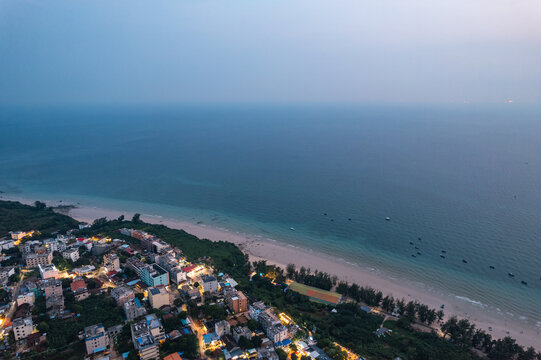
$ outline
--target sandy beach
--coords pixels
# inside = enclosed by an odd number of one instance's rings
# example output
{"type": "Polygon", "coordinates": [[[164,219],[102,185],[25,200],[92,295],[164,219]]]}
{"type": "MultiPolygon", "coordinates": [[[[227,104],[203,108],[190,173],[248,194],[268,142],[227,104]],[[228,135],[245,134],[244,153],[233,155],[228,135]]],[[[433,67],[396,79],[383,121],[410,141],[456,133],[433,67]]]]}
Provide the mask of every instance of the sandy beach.
{"type": "MultiPolygon", "coordinates": [[[[327,255],[314,252],[312,250],[296,247],[278,242],[266,241],[260,237],[220,228],[215,228],[199,223],[195,220],[191,222],[157,216],[141,214],[141,219],[150,223],[162,224],[172,228],[182,229],[201,238],[205,238],[214,241],[228,241],[236,244],[249,255],[251,260],[265,260],[271,264],[275,264],[284,268],[287,264],[292,263],[299,267],[303,266],[329,273],[349,282],[354,282],[362,286],[370,286],[396,298],[403,298],[407,301],[415,300],[438,310],[444,303],[446,318],[455,315],[460,318],[467,318],[481,328],[488,332],[495,338],[510,336],[516,339],[520,345],[541,348],[541,328],[535,328],[501,314],[489,313],[480,306],[458,298],[452,294],[445,295],[431,289],[423,288],[421,284],[416,284],[405,279],[390,278],[376,269],[354,266],[327,255]]],[[[105,217],[112,219],[125,215],[128,219],[133,215],[134,211],[123,211],[78,205],[69,210],[69,215],[80,221],[91,222],[98,218],[105,217]]],[[[18,197],[9,198],[26,203],[34,202],[18,197]]],[[[67,204],[47,202],[51,206],[67,204]]]]}

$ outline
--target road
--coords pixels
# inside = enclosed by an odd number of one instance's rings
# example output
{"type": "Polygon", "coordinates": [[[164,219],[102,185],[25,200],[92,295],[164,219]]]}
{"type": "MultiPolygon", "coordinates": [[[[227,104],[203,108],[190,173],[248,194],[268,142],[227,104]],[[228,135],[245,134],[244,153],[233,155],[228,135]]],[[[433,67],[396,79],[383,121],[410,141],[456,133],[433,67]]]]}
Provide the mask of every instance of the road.
{"type": "Polygon", "coordinates": [[[12,293],[12,297],[13,301],[12,302],[9,310],[6,316],[4,321],[0,327],[0,334],[2,334],[5,327],[7,323],[11,322],[13,316],[16,310],[16,300],[19,293],[20,287],[22,285],[24,277],[24,275],[21,271],[20,275],[20,279],[13,291],[12,293]]]}

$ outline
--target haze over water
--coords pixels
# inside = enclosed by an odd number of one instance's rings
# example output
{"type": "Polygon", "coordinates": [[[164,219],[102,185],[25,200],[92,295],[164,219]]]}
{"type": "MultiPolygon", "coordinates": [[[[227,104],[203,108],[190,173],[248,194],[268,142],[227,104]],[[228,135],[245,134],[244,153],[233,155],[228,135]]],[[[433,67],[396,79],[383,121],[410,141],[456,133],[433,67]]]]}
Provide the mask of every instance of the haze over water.
{"type": "Polygon", "coordinates": [[[434,290],[480,302],[487,311],[508,312],[534,326],[541,320],[538,307],[541,302],[541,135],[540,108],[512,105],[468,106],[252,106],[112,107],[34,108],[3,107],[0,112],[0,191],[10,194],[49,197],[99,206],[115,206],[156,215],[193,219],[213,226],[246,232],[310,249],[363,266],[373,267],[388,275],[424,284],[434,290]],[[446,249],[445,260],[439,256],[446,249]]]}

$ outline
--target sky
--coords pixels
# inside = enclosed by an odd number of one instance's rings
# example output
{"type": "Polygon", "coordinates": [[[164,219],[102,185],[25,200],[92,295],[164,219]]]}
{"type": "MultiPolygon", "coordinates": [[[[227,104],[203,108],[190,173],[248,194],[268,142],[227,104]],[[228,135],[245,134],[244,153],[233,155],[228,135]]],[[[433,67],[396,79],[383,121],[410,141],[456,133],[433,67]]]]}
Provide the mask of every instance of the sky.
{"type": "Polygon", "coordinates": [[[0,0],[0,104],[32,105],[47,104],[154,104],[203,103],[503,103],[511,100],[515,103],[541,103],[541,1],[537,0],[261,0],[169,0],[149,1],[54,0],[48,1],[0,0]]]}

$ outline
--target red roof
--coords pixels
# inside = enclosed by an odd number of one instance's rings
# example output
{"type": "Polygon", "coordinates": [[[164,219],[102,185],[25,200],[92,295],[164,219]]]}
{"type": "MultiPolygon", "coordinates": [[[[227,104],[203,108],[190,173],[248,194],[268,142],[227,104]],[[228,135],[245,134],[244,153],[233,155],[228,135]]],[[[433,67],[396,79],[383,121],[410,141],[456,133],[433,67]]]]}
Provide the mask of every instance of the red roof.
{"type": "Polygon", "coordinates": [[[80,279],[82,280],[77,280],[72,282],[71,285],[71,290],[74,291],[79,290],[77,289],[82,289],[86,288],[86,284],[84,280],[80,279]]]}
{"type": "Polygon", "coordinates": [[[186,267],[181,270],[185,272],[187,273],[190,272],[195,268],[196,268],[197,265],[193,265],[186,267]]]}
{"type": "Polygon", "coordinates": [[[110,271],[107,273],[106,274],[107,277],[111,277],[115,276],[118,272],[114,270],[113,270],[111,271],[110,271]]]}

